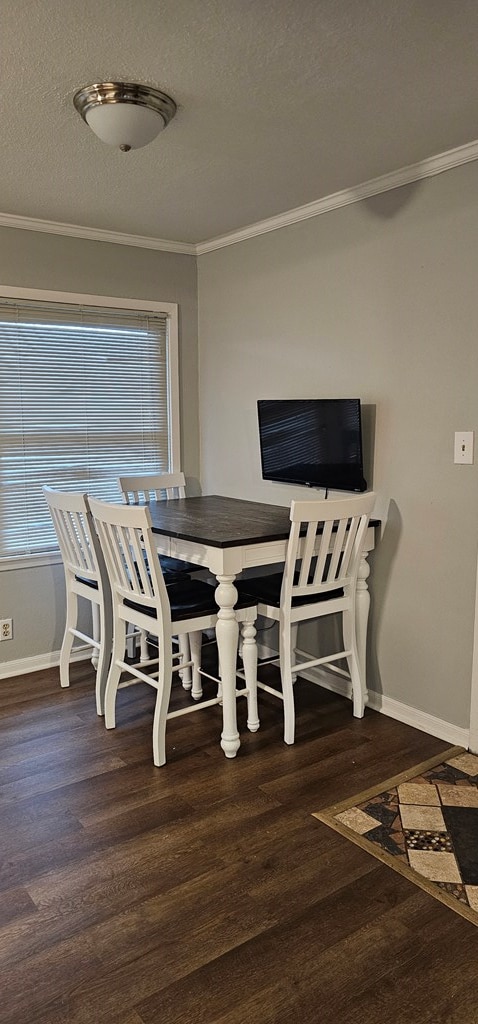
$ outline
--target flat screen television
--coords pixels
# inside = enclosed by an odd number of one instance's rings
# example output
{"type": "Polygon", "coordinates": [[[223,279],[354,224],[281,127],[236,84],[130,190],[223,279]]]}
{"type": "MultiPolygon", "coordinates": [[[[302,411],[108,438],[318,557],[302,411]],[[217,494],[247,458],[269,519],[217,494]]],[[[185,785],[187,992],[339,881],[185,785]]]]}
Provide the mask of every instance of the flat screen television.
{"type": "Polygon", "coordinates": [[[363,475],[363,466],[360,400],[354,398],[324,399],[310,399],[258,400],[259,431],[263,479],[323,488],[359,492],[366,490],[367,485],[363,475]]]}

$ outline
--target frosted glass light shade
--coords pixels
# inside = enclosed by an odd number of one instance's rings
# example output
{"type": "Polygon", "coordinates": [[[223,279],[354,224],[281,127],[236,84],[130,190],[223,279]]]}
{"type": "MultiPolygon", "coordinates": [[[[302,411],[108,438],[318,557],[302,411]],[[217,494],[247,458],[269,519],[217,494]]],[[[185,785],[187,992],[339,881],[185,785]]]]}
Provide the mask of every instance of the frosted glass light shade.
{"type": "Polygon", "coordinates": [[[73,98],[75,108],[83,119],[103,142],[126,151],[143,147],[154,139],[168,124],[176,112],[176,104],[170,97],[160,91],[149,86],[133,83],[108,82],[84,87],[76,92],[73,98]]]}
{"type": "Polygon", "coordinates": [[[138,149],[151,142],[166,125],[160,113],[146,107],[128,103],[111,103],[92,107],[86,114],[86,121],[96,135],[105,143],[113,146],[130,149],[138,149]]]}

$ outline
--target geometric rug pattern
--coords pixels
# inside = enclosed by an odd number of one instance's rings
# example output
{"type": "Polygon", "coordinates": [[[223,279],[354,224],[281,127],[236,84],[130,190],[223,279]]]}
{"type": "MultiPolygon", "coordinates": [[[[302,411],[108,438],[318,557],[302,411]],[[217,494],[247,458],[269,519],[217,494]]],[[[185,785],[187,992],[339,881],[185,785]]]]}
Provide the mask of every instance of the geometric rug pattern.
{"type": "Polygon", "coordinates": [[[439,757],[422,763],[348,800],[313,815],[402,874],[478,926],[478,757],[454,746],[439,757]]]}

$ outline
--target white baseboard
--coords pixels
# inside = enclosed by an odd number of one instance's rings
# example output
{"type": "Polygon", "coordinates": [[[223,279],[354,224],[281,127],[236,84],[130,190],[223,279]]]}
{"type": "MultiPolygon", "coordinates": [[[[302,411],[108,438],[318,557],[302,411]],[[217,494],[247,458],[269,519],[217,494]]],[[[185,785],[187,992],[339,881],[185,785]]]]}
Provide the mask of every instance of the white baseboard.
{"type": "Polygon", "coordinates": [[[454,745],[462,746],[467,749],[469,745],[469,729],[462,728],[398,701],[370,690],[368,706],[396,720],[441,739],[454,745]]]}
{"type": "MultiPolygon", "coordinates": [[[[0,680],[11,677],[35,672],[58,666],[60,662],[60,651],[56,651],[50,653],[33,656],[8,662],[0,663],[0,680]]],[[[89,656],[87,652],[81,651],[77,653],[72,653],[70,661],[75,661],[88,660],[89,656]]]]}
{"type": "MultiPolygon", "coordinates": [[[[458,745],[468,749],[469,745],[469,730],[460,727],[379,693],[369,690],[369,698],[367,706],[398,721],[443,740],[453,745],[458,745]]],[[[331,691],[351,699],[351,685],[349,681],[342,679],[323,669],[316,668],[302,672],[303,677],[331,691]]],[[[259,657],[263,658],[272,657],[276,652],[271,649],[259,644],[258,647],[259,657]]]]}

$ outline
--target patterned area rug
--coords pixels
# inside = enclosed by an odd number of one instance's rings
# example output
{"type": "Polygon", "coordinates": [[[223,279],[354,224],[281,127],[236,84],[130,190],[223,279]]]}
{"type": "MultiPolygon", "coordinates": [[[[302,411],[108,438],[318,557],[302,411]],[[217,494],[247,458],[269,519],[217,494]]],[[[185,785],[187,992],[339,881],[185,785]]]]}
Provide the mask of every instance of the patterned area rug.
{"type": "Polygon", "coordinates": [[[478,756],[468,753],[459,747],[453,747],[436,758],[420,764],[346,801],[315,813],[314,817],[325,823],[409,879],[478,926],[478,756]]]}

